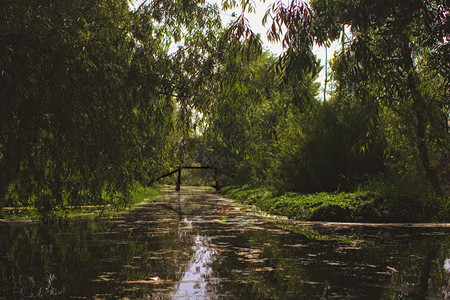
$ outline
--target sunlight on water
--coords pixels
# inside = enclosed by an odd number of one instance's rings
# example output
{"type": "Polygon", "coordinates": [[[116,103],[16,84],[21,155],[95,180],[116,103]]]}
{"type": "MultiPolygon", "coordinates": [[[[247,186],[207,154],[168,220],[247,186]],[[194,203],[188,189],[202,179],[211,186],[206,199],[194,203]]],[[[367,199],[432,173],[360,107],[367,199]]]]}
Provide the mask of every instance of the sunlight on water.
{"type": "Polygon", "coordinates": [[[446,259],[444,263],[444,270],[448,273],[450,273],[450,259],[446,259]]]}
{"type": "Polygon", "coordinates": [[[194,254],[183,276],[177,285],[173,297],[175,299],[183,299],[197,297],[204,298],[208,296],[208,287],[213,284],[211,277],[213,272],[211,264],[215,259],[215,251],[211,250],[208,245],[211,239],[203,236],[197,235],[195,239],[195,243],[193,247],[194,254]]]}

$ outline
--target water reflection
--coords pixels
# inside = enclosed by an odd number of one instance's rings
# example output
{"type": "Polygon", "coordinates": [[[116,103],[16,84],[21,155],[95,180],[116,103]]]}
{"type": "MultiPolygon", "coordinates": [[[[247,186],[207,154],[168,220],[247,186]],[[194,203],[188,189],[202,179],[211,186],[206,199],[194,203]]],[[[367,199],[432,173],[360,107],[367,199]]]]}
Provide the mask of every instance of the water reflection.
{"type": "Polygon", "coordinates": [[[195,242],[193,247],[194,251],[194,254],[183,276],[177,285],[173,297],[175,299],[185,299],[192,298],[201,299],[210,298],[214,296],[211,291],[213,291],[213,287],[212,287],[217,279],[212,278],[213,271],[211,265],[215,258],[216,252],[208,247],[210,239],[204,236],[196,235],[195,242]]]}
{"type": "Polygon", "coordinates": [[[445,272],[450,273],[450,259],[446,259],[444,262],[444,267],[443,265],[445,272]]]}
{"type": "Polygon", "coordinates": [[[450,267],[450,228],[422,228],[336,225],[300,224],[288,232],[274,225],[273,221],[236,208],[215,194],[199,189],[185,189],[180,193],[170,192],[153,204],[145,206],[126,216],[116,219],[74,221],[59,229],[47,228],[37,223],[0,223],[0,299],[33,298],[68,298],[72,297],[105,299],[120,298],[231,299],[313,299],[334,298],[357,299],[439,299],[450,297],[449,273],[450,267]]]}

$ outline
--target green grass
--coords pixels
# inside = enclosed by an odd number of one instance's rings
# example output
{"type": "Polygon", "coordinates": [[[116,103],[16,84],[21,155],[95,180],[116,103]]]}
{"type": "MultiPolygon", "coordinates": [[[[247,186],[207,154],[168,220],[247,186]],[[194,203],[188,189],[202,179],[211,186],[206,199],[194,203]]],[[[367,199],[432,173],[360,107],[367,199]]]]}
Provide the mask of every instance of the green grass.
{"type": "MultiPolygon", "coordinates": [[[[152,202],[157,196],[161,195],[161,192],[157,189],[153,187],[138,187],[133,193],[129,203],[125,206],[101,205],[90,205],[75,207],[66,207],[62,209],[55,210],[52,217],[66,218],[87,217],[114,217],[130,211],[143,204],[152,202]]],[[[3,209],[2,215],[4,219],[13,220],[36,220],[41,217],[38,213],[36,209],[29,207],[23,207],[19,208],[3,209]]]]}
{"type": "Polygon", "coordinates": [[[349,193],[320,193],[310,194],[288,193],[280,194],[276,192],[261,188],[253,188],[248,186],[230,187],[222,189],[221,193],[225,196],[249,205],[253,205],[263,211],[273,214],[286,216],[293,219],[315,221],[371,222],[444,222],[450,220],[450,209],[448,197],[439,197],[431,196],[426,199],[398,195],[394,196],[377,192],[365,191],[360,191],[349,193]]]}

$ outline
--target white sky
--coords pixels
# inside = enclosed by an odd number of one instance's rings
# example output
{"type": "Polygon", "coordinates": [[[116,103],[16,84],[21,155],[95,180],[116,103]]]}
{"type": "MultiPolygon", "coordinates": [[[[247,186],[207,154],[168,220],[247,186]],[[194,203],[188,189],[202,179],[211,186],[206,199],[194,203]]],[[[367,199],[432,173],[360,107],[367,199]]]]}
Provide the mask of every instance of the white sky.
{"type": "MultiPolygon", "coordinates": [[[[270,4],[270,1],[263,3],[258,0],[255,0],[256,6],[256,13],[250,13],[246,12],[245,16],[249,21],[252,31],[256,33],[260,33],[263,44],[263,48],[272,52],[277,55],[282,52],[282,48],[281,44],[274,44],[268,41],[266,35],[267,30],[262,24],[262,20],[266,11],[270,4]]],[[[237,18],[241,13],[241,9],[238,7],[231,10],[221,12],[222,23],[226,26],[233,20],[232,14],[234,13],[237,18]]],[[[221,0],[206,0],[206,2],[219,4],[218,5],[221,9],[221,0]]],[[[270,22],[270,18],[268,21],[270,22]]]]}
{"type": "MultiPolygon", "coordinates": [[[[263,48],[278,56],[283,51],[281,43],[272,43],[267,40],[267,30],[271,23],[270,17],[268,20],[267,29],[262,24],[262,20],[267,10],[274,1],[268,0],[264,3],[258,0],[254,0],[256,7],[256,13],[250,13],[246,12],[245,15],[249,22],[252,30],[256,33],[260,33],[263,44],[263,48]]],[[[235,9],[224,11],[221,14],[222,21],[225,26],[229,24],[233,18],[232,15],[234,12],[237,17],[241,14],[241,8],[235,8],[235,9]]],[[[314,52],[321,61],[321,65],[325,65],[325,47],[316,47],[314,52]]],[[[334,54],[335,49],[338,47],[338,43],[333,43],[328,49],[327,61],[330,61],[334,54]]],[[[321,84],[323,89],[325,78],[325,69],[323,69],[319,76],[318,80],[321,84]]],[[[209,3],[217,3],[220,9],[221,7],[221,0],[205,0],[209,3]]],[[[328,85],[326,90],[330,91],[330,86],[328,85]]]]}

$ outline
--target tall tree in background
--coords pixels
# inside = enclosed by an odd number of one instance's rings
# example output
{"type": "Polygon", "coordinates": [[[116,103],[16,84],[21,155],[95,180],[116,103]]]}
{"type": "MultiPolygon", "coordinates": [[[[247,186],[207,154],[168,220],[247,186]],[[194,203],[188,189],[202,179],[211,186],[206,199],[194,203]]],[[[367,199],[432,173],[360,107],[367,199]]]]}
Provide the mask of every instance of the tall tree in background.
{"type": "Polygon", "coordinates": [[[410,140],[414,145],[421,164],[420,168],[435,192],[441,193],[441,185],[432,165],[432,150],[449,151],[447,122],[448,116],[445,107],[448,103],[448,53],[448,41],[445,26],[445,13],[449,11],[444,1],[429,1],[425,0],[403,1],[319,1],[312,1],[311,6],[316,13],[317,21],[329,26],[330,30],[318,24],[315,28],[330,33],[326,35],[337,37],[339,28],[349,27],[352,35],[345,45],[335,66],[338,91],[350,91],[355,97],[366,96],[386,108],[403,115],[403,127],[407,128],[414,138],[410,140]],[[427,87],[430,74],[435,77],[433,89],[427,87]],[[441,61],[440,65],[432,64],[433,60],[441,61]]]}
{"type": "MultiPolygon", "coordinates": [[[[380,104],[387,105],[404,105],[398,109],[402,112],[408,111],[409,120],[405,117],[403,126],[411,131],[414,137],[411,141],[415,146],[420,163],[420,169],[435,192],[440,193],[441,189],[438,177],[432,166],[432,149],[440,148],[448,153],[448,105],[449,52],[448,39],[449,34],[448,23],[449,6],[445,0],[384,1],[314,0],[309,3],[301,0],[290,1],[273,1],[263,21],[271,25],[268,34],[269,39],[282,42],[285,50],[281,57],[287,68],[287,74],[295,74],[311,71],[314,60],[311,54],[313,45],[326,45],[332,41],[343,38],[340,66],[334,68],[340,72],[335,77],[338,83],[338,90],[348,90],[355,98],[364,95],[380,104]],[[426,80],[430,75],[440,77],[435,80],[436,86],[433,91],[426,87],[426,80]],[[344,37],[346,28],[350,28],[351,34],[346,42],[344,37]]],[[[241,5],[248,6],[248,1],[241,1],[241,5]]]]}
{"type": "MultiPolygon", "coordinates": [[[[272,97],[274,85],[273,57],[266,53],[261,53],[258,47],[254,48],[250,43],[243,45],[228,43],[227,33],[225,31],[223,46],[215,61],[215,68],[206,79],[198,94],[207,105],[202,109],[203,121],[202,138],[204,145],[200,152],[200,156],[203,164],[216,166],[221,168],[224,176],[233,177],[237,180],[250,180],[249,175],[251,167],[247,167],[248,174],[244,165],[253,163],[255,156],[264,152],[264,145],[260,140],[261,136],[259,132],[263,121],[261,112],[267,109],[267,98],[272,97]]],[[[272,135],[271,128],[266,127],[267,134],[272,135]]]]}

